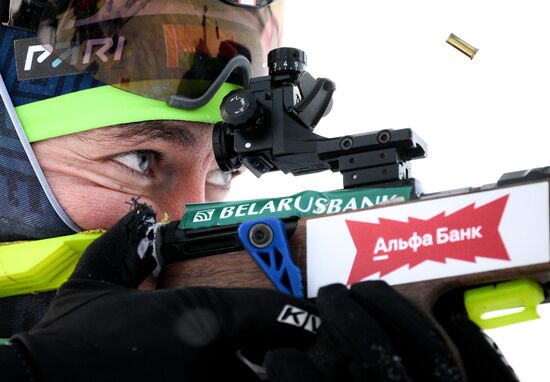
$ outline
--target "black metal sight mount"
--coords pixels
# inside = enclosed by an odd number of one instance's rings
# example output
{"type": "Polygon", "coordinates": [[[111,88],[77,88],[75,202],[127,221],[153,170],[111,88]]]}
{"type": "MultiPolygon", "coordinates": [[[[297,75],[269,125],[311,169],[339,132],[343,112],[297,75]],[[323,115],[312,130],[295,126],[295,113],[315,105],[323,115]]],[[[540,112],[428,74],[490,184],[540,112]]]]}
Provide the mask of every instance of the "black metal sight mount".
{"type": "Polygon", "coordinates": [[[258,177],[265,173],[279,170],[286,174],[301,175],[327,170],[342,172],[344,188],[388,185],[395,182],[417,184],[410,176],[410,160],[426,157],[426,145],[411,129],[385,130],[333,138],[325,138],[313,132],[320,119],[330,112],[335,85],[327,78],[316,79],[305,70],[306,56],[303,51],[293,48],[280,48],[271,51],[268,56],[269,75],[251,79],[249,88],[234,91],[227,95],[221,105],[222,122],[215,125],[213,136],[213,146],[217,162],[222,170],[228,172],[234,172],[243,164],[258,177]]]}

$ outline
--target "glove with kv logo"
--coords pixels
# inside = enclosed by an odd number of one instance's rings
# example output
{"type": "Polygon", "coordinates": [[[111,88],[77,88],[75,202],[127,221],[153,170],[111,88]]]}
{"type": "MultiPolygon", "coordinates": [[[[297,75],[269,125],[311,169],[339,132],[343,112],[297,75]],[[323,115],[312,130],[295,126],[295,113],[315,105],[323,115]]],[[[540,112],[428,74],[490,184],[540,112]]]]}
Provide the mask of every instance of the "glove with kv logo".
{"type": "Polygon", "coordinates": [[[320,289],[315,303],[322,322],[316,342],[306,351],[288,348],[268,352],[265,363],[271,382],[334,381],[358,381],[381,382],[399,381],[416,382],[484,382],[488,381],[517,382],[517,377],[492,342],[488,341],[480,329],[456,308],[458,301],[449,300],[439,313],[438,318],[451,342],[447,342],[433,322],[411,303],[383,281],[367,281],[352,285],[349,289],[340,284],[329,285],[320,289]],[[449,343],[455,348],[455,352],[451,351],[449,343]],[[454,356],[458,353],[461,362],[454,356]]]}

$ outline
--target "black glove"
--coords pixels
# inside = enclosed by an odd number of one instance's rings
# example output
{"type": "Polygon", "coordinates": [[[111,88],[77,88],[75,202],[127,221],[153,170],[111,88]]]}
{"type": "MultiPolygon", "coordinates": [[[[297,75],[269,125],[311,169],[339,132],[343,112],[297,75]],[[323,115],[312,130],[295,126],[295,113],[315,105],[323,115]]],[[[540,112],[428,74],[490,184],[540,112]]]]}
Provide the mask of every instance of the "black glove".
{"type": "Polygon", "coordinates": [[[41,323],[29,332],[16,335],[11,339],[16,345],[25,349],[32,364],[43,382],[108,381],[152,382],[161,381],[206,381],[225,380],[231,376],[241,381],[258,380],[257,376],[241,360],[239,353],[260,364],[266,351],[283,345],[290,346],[311,342],[312,333],[297,326],[299,320],[278,320],[289,305],[302,310],[307,317],[311,305],[275,291],[248,289],[193,288],[151,291],[133,290],[156,266],[153,239],[155,219],[153,210],[143,205],[137,205],[134,210],[88,248],[69,281],[62,286],[41,323]]]}
{"type": "Polygon", "coordinates": [[[407,300],[383,281],[368,281],[352,285],[349,290],[343,285],[335,284],[320,289],[316,303],[322,323],[316,343],[305,352],[294,349],[277,349],[266,356],[265,365],[271,381],[297,382],[302,381],[339,381],[344,380],[377,382],[386,381],[457,381],[484,382],[491,381],[508,382],[517,381],[517,377],[477,326],[462,315],[448,314],[441,318],[447,333],[452,339],[464,363],[461,368],[433,323],[407,300]]]}

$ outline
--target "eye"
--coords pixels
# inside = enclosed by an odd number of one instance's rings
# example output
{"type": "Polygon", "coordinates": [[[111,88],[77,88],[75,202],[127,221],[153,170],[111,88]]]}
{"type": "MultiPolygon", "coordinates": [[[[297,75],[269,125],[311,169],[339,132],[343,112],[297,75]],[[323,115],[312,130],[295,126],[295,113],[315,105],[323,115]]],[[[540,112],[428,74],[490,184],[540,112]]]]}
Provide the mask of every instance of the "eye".
{"type": "Polygon", "coordinates": [[[206,182],[211,185],[213,185],[224,188],[229,188],[231,181],[233,177],[233,174],[229,173],[225,173],[220,170],[220,169],[210,171],[207,175],[206,182]]]}
{"type": "Polygon", "coordinates": [[[155,157],[155,153],[151,151],[145,150],[137,150],[135,151],[127,152],[113,157],[113,161],[114,160],[130,168],[131,169],[141,173],[145,173],[149,172],[155,157]]]}

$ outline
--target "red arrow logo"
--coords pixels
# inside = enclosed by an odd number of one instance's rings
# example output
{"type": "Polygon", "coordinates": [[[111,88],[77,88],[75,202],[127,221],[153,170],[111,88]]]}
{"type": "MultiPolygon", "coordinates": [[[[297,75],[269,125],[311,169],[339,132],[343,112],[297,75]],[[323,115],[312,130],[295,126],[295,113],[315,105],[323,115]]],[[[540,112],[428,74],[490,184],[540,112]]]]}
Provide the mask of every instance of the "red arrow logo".
{"type": "Polygon", "coordinates": [[[380,218],[378,224],[346,220],[347,225],[356,247],[357,252],[348,281],[348,285],[379,272],[381,277],[406,265],[412,268],[428,260],[443,263],[449,258],[476,263],[476,256],[511,261],[498,229],[509,195],[507,195],[474,209],[475,202],[449,215],[443,212],[427,220],[410,217],[404,222],[380,218]]]}

